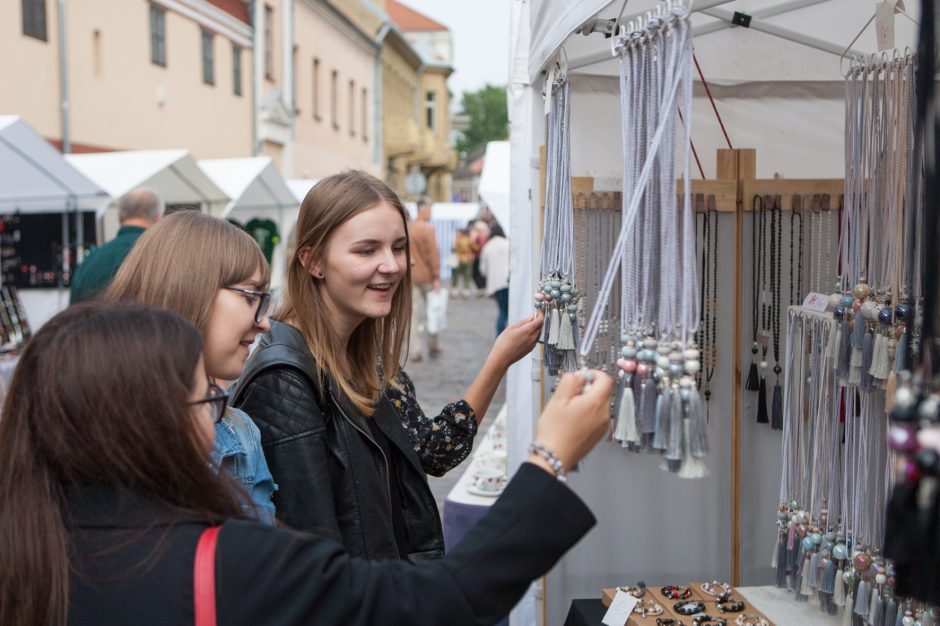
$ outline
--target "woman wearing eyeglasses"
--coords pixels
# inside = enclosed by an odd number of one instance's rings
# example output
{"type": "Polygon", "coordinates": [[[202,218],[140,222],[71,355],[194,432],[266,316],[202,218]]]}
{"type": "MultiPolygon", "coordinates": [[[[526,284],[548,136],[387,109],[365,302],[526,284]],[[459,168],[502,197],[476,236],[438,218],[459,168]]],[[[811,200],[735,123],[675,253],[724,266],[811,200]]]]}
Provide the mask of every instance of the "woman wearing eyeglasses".
{"type": "Polygon", "coordinates": [[[175,313],[142,304],[93,302],[73,306],[47,322],[26,346],[4,401],[0,423],[0,624],[22,626],[94,626],[123,623],[138,626],[269,624],[456,626],[490,624],[510,610],[534,578],[542,575],[595,524],[589,509],[558,477],[584,457],[608,428],[611,379],[598,371],[592,390],[584,391],[581,374],[564,376],[536,426],[536,443],[557,452],[556,465],[532,453],[484,518],[446,558],[416,566],[399,561],[372,562],[350,557],[339,544],[324,537],[266,526],[245,516],[234,494],[204,461],[216,432],[200,331],[175,313]],[[59,381],[54,388],[36,381],[59,381]]]}
{"type": "Polygon", "coordinates": [[[258,428],[242,410],[224,407],[227,395],[220,384],[238,378],[257,334],[267,330],[270,295],[266,290],[269,280],[269,266],[260,249],[248,234],[225,221],[192,211],[184,211],[167,216],[144,233],[124,262],[105,296],[105,300],[130,300],[159,306],[178,313],[197,327],[204,338],[203,353],[205,369],[210,380],[207,402],[215,419],[215,437],[211,455],[214,464],[238,480],[252,500],[243,504],[250,513],[268,523],[275,523],[272,496],[276,488],[263,453],[258,428]]]}

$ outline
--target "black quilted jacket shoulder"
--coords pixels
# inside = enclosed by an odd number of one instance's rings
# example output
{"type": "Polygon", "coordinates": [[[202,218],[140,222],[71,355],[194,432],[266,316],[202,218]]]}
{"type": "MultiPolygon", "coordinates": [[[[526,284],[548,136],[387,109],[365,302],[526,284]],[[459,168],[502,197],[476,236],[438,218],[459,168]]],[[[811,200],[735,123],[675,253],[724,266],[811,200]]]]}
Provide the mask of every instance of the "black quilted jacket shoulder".
{"type": "Polygon", "coordinates": [[[272,322],[271,330],[263,335],[234,388],[232,404],[248,413],[260,429],[264,453],[278,490],[274,498],[278,519],[291,528],[325,535],[342,543],[351,554],[374,560],[400,557],[391,518],[391,498],[400,498],[409,545],[406,551],[410,561],[443,557],[443,536],[437,506],[413,444],[390,402],[384,396],[372,417],[362,416],[338,392],[330,379],[320,380],[315,362],[299,331],[284,323],[272,322]],[[390,441],[391,459],[387,457],[371,436],[366,419],[372,419],[390,441]],[[387,463],[395,463],[395,473],[389,474],[387,463]],[[390,476],[399,477],[393,485],[390,476]]]}

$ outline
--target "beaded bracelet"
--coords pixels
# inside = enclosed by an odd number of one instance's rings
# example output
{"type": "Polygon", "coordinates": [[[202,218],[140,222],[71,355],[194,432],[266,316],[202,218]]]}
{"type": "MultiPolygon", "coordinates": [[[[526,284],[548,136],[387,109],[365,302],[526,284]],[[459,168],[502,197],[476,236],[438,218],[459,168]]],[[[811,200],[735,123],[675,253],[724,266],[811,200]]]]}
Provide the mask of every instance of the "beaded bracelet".
{"type": "Polygon", "coordinates": [[[645,594],[647,590],[645,583],[640,582],[635,586],[623,586],[617,587],[617,591],[622,591],[636,598],[642,598],[645,594]]]}
{"type": "Polygon", "coordinates": [[[733,592],[733,588],[730,584],[717,581],[709,581],[701,584],[701,588],[703,592],[709,595],[716,596],[733,592]]]}
{"type": "Polygon", "coordinates": [[[689,616],[705,611],[705,606],[703,602],[692,600],[675,603],[673,609],[681,615],[689,616]]]}
{"type": "Polygon", "coordinates": [[[642,617],[661,615],[663,612],[663,607],[654,601],[652,600],[640,600],[633,609],[633,612],[638,614],[642,617]]]}
{"type": "Polygon", "coordinates": [[[710,615],[701,615],[692,619],[692,626],[727,626],[727,620],[723,618],[708,616],[710,615]]]}
{"type": "Polygon", "coordinates": [[[656,626],[684,626],[683,622],[680,620],[672,618],[656,618],[656,626]]]}
{"type": "Polygon", "coordinates": [[[735,624],[738,626],[769,626],[768,621],[762,617],[757,615],[747,615],[743,614],[736,617],[735,624]]]}
{"type": "Polygon", "coordinates": [[[744,601],[723,597],[716,602],[718,609],[721,613],[735,613],[743,611],[745,607],[744,601]]]}
{"type": "Polygon", "coordinates": [[[684,587],[677,585],[670,585],[661,588],[661,592],[667,599],[688,599],[691,595],[691,589],[688,587],[684,587]]]}
{"type": "Polygon", "coordinates": [[[555,473],[555,477],[561,482],[566,482],[567,477],[564,465],[557,455],[551,450],[546,447],[542,444],[537,442],[532,442],[527,450],[531,454],[535,454],[545,460],[555,473]]]}

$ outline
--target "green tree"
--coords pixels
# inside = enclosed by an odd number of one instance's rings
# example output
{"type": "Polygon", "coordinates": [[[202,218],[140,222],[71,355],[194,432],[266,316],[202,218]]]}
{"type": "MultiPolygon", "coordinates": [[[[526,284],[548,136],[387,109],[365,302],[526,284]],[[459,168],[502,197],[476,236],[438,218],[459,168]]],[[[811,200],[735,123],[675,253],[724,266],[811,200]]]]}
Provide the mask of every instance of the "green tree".
{"type": "Polygon", "coordinates": [[[462,157],[485,145],[489,141],[506,139],[508,137],[509,125],[506,95],[506,87],[486,84],[482,89],[472,92],[464,92],[462,98],[462,111],[461,116],[465,118],[466,128],[460,129],[455,148],[462,157]]]}

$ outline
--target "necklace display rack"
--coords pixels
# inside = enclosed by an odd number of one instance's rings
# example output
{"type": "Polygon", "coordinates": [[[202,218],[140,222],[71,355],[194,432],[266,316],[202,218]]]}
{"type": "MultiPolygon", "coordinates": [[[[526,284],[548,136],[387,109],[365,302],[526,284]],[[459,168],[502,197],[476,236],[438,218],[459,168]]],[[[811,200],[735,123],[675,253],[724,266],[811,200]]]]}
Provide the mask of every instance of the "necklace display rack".
{"type": "MultiPolygon", "coordinates": [[[[844,210],[840,212],[839,281],[824,313],[791,306],[788,317],[786,344],[787,372],[784,395],[783,467],[777,516],[778,537],[772,558],[778,586],[789,588],[799,600],[817,603],[822,611],[833,615],[842,610],[845,624],[889,625],[940,624],[940,612],[922,601],[940,602],[936,563],[926,543],[911,551],[916,525],[931,516],[917,515],[917,504],[903,516],[893,512],[899,501],[911,502],[925,467],[936,466],[936,451],[923,444],[922,432],[937,432],[935,448],[940,449],[940,430],[935,426],[940,397],[916,393],[907,371],[908,359],[919,352],[924,247],[917,239],[923,228],[922,172],[914,147],[914,56],[897,55],[854,64],[846,80],[846,170],[844,210]],[[891,507],[886,504],[894,482],[898,484],[891,507]],[[908,568],[913,553],[913,561],[931,564],[908,568]],[[904,556],[897,564],[887,557],[904,556]],[[919,434],[915,424],[927,425],[919,434]]],[[[933,519],[937,519],[936,495],[927,495],[933,499],[933,519]]]]}
{"type": "Polygon", "coordinates": [[[12,286],[2,286],[0,290],[0,354],[18,350],[24,345],[31,335],[30,327],[25,315],[23,306],[16,288],[12,286]]]}

